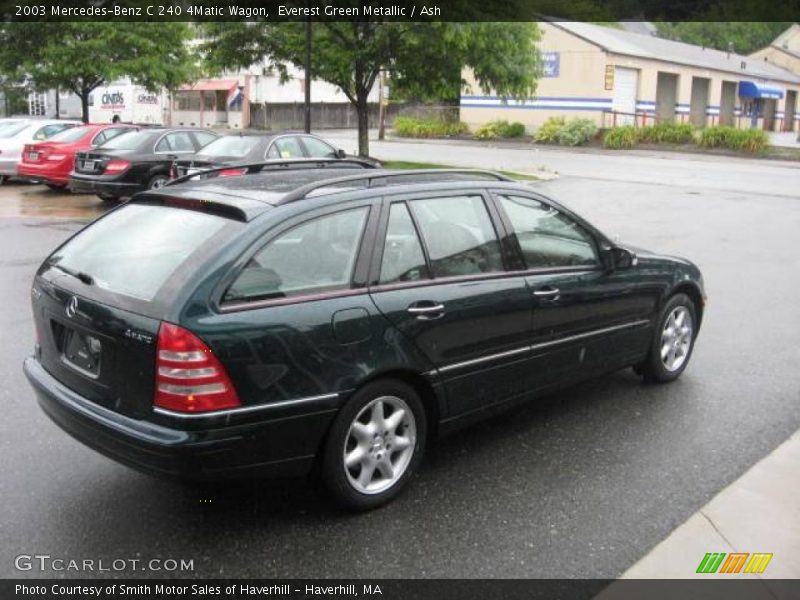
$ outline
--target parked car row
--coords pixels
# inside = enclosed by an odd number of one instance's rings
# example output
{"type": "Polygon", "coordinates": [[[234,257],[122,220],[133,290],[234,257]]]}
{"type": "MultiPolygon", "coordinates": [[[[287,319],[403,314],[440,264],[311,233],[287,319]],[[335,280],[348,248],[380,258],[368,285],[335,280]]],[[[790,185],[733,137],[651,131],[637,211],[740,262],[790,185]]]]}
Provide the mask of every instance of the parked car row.
{"type": "Polygon", "coordinates": [[[267,134],[243,133],[223,135],[201,128],[157,128],[115,123],[82,125],[71,121],[47,121],[16,119],[7,124],[0,120],[0,173],[44,184],[53,189],[68,189],[74,192],[93,194],[110,201],[131,197],[137,192],[163,187],[169,180],[210,171],[216,176],[240,175],[253,171],[254,166],[290,161],[332,161],[347,160],[359,167],[379,167],[379,161],[353,158],[318,136],[288,132],[267,134]],[[17,148],[16,152],[6,151],[3,142],[6,131],[10,141],[6,147],[17,148]]]}

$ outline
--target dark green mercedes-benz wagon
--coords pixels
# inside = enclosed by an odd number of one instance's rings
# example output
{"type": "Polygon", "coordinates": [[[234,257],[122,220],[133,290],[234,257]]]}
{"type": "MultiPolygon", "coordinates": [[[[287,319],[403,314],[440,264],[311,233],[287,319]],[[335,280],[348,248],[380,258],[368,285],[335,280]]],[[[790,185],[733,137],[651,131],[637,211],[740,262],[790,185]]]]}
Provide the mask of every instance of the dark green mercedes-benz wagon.
{"type": "Polygon", "coordinates": [[[588,377],[631,366],[649,380],[665,382],[677,378],[688,364],[703,316],[704,294],[700,270],[689,261],[620,247],[574,213],[527,185],[490,172],[449,170],[399,171],[333,168],[285,168],[251,175],[190,180],[138,195],[81,230],[52,253],[37,272],[31,293],[37,337],[34,354],[23,365],[45,412],[69,434],[117,461],[150,472],[195,479],[318,472],[337,501],[354,508],[374,508],[397,495],[418,467],[427,441],[498,409],[588,377]]]}

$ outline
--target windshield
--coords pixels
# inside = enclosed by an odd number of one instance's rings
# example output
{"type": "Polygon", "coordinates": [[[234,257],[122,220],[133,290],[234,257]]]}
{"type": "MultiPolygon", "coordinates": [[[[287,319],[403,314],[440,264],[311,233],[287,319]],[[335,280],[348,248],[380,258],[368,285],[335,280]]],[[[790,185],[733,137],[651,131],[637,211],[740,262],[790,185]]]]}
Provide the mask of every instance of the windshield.
{"type": "Polygon", "coordinates": [[[204,156],[218,156],[242,158],[246,155],[258,145],[260,141],[259,137],[251,136],[227,136],[216,139],[201,150],[200,154],[204,156]]]}
{"type": "Polygon", "coordinates": [[[69,128],[50,137],[48,141],[69,143],[77,141],[95,129],[89,126],[81,126],[79,127],[69,128]]]}
{"type": "Polygon", "coordinates": [[[169,278],[187,259],[198,248],[225,225],[227,221],[222,217],[180,208],[135,204],[128,204],[96,222],[83,230],[52,255],[48,262],[68,271],[88,276],[100,288],[116,293],[148,301],[152,299],[169,278]]]}
{"type": "Polygon", "coordinates": [[[29,122],[24,121],[22,122],[13,122],[6,125],[0,127],[0,138],[9,138],[14,136],[19,133],[25,129],[29,126],[29,122]]]}
{"type": "Polygon", "coordinates": [[[105,149],[113,149],[132,150],[139,147],[154,136],[154,132],[152,130],[148,131],[141,131],[117,136],[99,146],[105,149]]]}

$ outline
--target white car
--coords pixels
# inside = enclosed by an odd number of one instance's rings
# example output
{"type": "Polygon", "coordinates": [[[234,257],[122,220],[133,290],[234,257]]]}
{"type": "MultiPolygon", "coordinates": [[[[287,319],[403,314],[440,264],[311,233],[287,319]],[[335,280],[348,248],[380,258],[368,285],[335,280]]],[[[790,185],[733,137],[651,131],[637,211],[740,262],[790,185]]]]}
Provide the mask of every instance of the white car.
{"type": "Polygon", "coordinates": [[[21,154],[25,144],[44,140],[63,130],[78,125],[80,121],[68,120],[60,120],[29,118],[14,118],[0,121],[0,184],[8,178],[16,175],[18,165],[21,160],[21,154]]]}

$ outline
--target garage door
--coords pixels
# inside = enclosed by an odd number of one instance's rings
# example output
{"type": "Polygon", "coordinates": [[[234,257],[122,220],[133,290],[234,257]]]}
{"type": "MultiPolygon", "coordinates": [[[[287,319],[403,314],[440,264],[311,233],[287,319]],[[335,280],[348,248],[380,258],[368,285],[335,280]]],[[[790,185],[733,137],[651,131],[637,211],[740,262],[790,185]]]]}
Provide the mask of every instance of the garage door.
{"type": "Polygon", "coordinates": [[[619,67],[615,67],[614,82],[613,110],[618,113],[628,113],[626,114],[617,114],[617,124],[633,124],[636,107],[636,98],[638,83],[638,70],[634,69],[619,67]]]}

